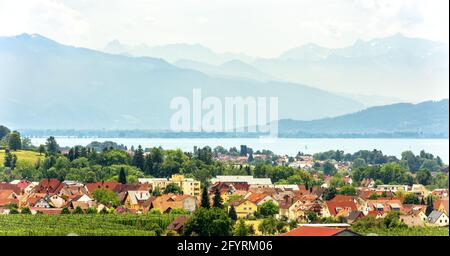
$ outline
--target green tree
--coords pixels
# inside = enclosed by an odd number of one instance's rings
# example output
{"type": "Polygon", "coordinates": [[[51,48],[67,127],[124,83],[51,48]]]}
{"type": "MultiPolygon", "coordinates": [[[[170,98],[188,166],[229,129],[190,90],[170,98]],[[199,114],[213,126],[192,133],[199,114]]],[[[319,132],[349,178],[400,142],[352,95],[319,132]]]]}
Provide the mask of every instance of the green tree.
{"type": "Polygon", "coordinates": [[[7,136],[10,132],[10,130],[6,127],[2,125],[0,125],[0,140],[1,140],[7,136]]]}
{"type": "Polygon", "coordinates": [[[403,204],[420,204],[420,200],[418,196],[414,194],[410,193],[406,194],[403,200],[403,204]]]}
{"type": "Polygon", "coordinates": [[[322,169],[325,175],[334,175],[337,170],[336,169],[334,165],[334,164],[329,161],[327,161],[323,164],[322,169]]]}
{"type": "Polygon", "coordinates": [[[272,217],[264,219],[259,225],[258,228],[263,234],[267,235],[271,235],[276,234],[277,230],[277,221],[272,217]]]}
{"type": "Polygon", "coordinates": [[[333,199],[336,196],[337,192],[336,188],[332,187],[328,188],[326,188],[323,193],[323,199],[326,201],[333,199]]]}
{"type": "Polygon", "coordinates": [[[133,159],[133,165],[139,168],[144,171],[145,169],[145,162],[144,151],[141,146],[142,145],[139,145],[137,150],[134,152],[133,159]]]}
{"type": "Polygon", "coordinates": [[[416,179],[417,183],[421,184],[426,186],[427,185],[431,184],[432,180],[432,176],[429,170],[425,169],[421,169],[416,172],[416,179]]]}
{"type": "Polygon", "coordinates": [[[201,207],[206,208],[207,208],[207,209],[211,207],[210,202],[208,191],[208,188],[205,186],[204,185],[201,197],[201,207]]]}
{"type": "Polygon", "coordinates": [[[369,197],[370,200],[374,200],[378,199],[378,195],[376,193],[372,193],[369,197]]]}
{"type": "Polygon", "coordinates": [[[390,211],[383,220],[383,223],[386,228],[402,228],[407,227],[405,226],[407,225],[400,221],[400,212],[390,211]]]}
{"type": "Polygon", "coordinates": [[[227,212],[219,208],[214,207],[209,209],[205,208],[198,208],[193,214],[186,224],[183,232],[185,235],[189,235],[196,234],[202,236],[229,236],[231,233],[233,225],[232,220],[228,216],[227,212]]]}
{"type": "Polygon", "coordinates": [[[436,159],[424,159],[419,171],[422,169],[423,169],[427,170],[431,172],[435,172],[439,170],[441,166],[439,164],[436,159]]]}
{"type": "Polygon", "coordinates": [[[366,161],[362,158],[357,158],[353,161],[352,168],[354,169],[363,168],[367,167],[366,161]]]}
{"type": "Polygon", "coordinates": [[[91,207],[89,207],[88,209],[87,207],[86,214],[96,214],[97,212],[95,208],[91,207]]]}
{"type": "Polygon", "coordinates": [[[433,201],[433,197],[432,196],[428,196],[426,201],[427,201],[426,215],[429,216],[429,215],[434,209],[433,201]]]}
{"type": "Polygon", "coordinates": [[[352,196],[357,194],[357,192],[355,187],[350,185],[345,185],[347,186],[344,186],[340,189],[339,194],[346,195],[352,195],[352,196]]]}
{"type": "Polygon", "coordinates": [[[161,192],[159,187],[155,187],[152,192],[152,195],[155,196],[161,196],[162,193],[161,192]]]}
{"type": "Polygon", "coordinates": [[[164,190],[164,194],[174,193],[175,194],[183,194],[183,192],[181,188],[175,183],[172,183],[168,184],[164,190]]]}
{"type": "Polygon", "coordinates": [[[186,209],[182,208],[174,208],[176,209],[172,209],[170,212],[170,214],[188,215],[189,213],[186,209]]]}
{"type": "Polygon", "coordinates": [[[245,221],[241,219],[236,224],[233,233],[234,236],[248,236],[249,232],[249,228],[245,223],[245,221]]]}
{"type": "Polygon", "coordinates": [[[119,205],[119,201],[118,197],[116,193],[105,188],[98,188],[100,189],[95,189],[92,193],[95,200],[100,203],[106,205],[111,205],[115,207],[119,205]]]}
{"type": "Polygon", "coordinates": [[[14,169],[16,166],[17,160],[17,156],[14,154],[12,154],[7,150],[4,159],[4,167],[8,167],[12,169],[14,169]]]}
{"type": "Polygon", "coordinates": [[[409,167],[409,170],[414,173],[420,168],[420,161],[418,157],[416,157],[412,151],[406,151],[401,154],[402,158],[400,159],[405,160],[406,160],[409,167]]]}
{"type": "Polygon", "coordinates": [[[84,213],[81,207],[79,206],[77,206],[73,212],[73,214],[83,214],[84,213]]]}
{"type": "Polygon", "coordinates": [[[228,216],[234,221],[236,221],[238,218],[236,211],[234,206],[232,205],[229,210],[228,212],[228,216]]]}
{"type": "Polygon", "coordinates": [[[61,213],[59,214],[70,214],[69,208],[66,206],[61,210],[61,213]]]}
{"type": "Polygon", "coordinates": [[[9,149],[14,151],[18,150],[22,148],[22,144],[21,140],[20,133],[16,131],[12,131],[8,136],[8,145],[9,149]]]}
{"type": "Polygon", "coordinates": [[[56,140],[53,136],[51,136],[47,139],[46,144],[46,150],[48,154],[52,155],[56,155],[59,151],[59,146],[56,140]]]}
{"type": "Polygon", "coordinates": [[[221,208],[223,207],[221,195],[219,189],[216,187],[214,191],[213,206],[214,207],[221,208]]]}
{"type": "Polygon", "coordinates": [[[31,212],[30,208],[26,207],[25,207],[21,209],[21,214],[31,214],[31,212]]]}
{"type": "Polygon", "coordinates": [[[263,203],[259,206],[258,205],[258,209],[256,213],[257,216],[260,216],[264,218],[273,216],[279,212],[279,207],[274,202],[270,200],[263,203]]]}
{"type": "Polygon", "coordinates": [[[127,176],[126,178],[125,168],[121,167],[119,173],[118,178],[118,182],[122,184],[126,184],[127,182],[127,176]]]}
{"type": "Polygon", "coordinates": [[[316,212],[312,211],[308,211],[306,215],[309,222],[313,223],[317,222],[319,218],[316,212]]]}
{"type": "Polygon", "coordinates": [[[41,155],[46,153],[45,145],[41,144],[42,145],[39,145],[38,150],[40,157],[41,155]]]}

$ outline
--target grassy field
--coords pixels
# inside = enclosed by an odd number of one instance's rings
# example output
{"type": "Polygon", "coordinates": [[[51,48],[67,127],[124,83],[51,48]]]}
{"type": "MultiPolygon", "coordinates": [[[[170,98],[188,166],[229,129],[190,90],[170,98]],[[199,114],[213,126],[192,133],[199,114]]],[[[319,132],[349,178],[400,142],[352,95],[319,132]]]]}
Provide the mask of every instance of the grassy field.
{"type": "Polygon", "coordinates": [[[362,235],[375,234],[379,236],[449,236],[449,227],[417,227],[415,228],[390,228],[392,229],[379,228],[363,230],[353,230],[362,235]]]}
{"type": "MultiPolygon", "coordinates": [[[[19,150],[17,151],[11,151],[13,152],[11,153],[16,155],[18,159],[18,163],[22,163],[27,162],[33,164],[35,164],[39,159],[44,157],[42,154],[40,157],[39,153],[33,151],[19,150]]],[[[5,150],[0,150],[0,166],[4,166],[3,165],[5,154],[5,150]]]]}
{"type": "Polygon", "coordinates": [[[166,229],[167,225],[175,218],[175,215],[167,215],[145,214],[141,215],[131,214],[91,214],[49,215],[35,215],[15,214],[13,215],[0,215],[0,236],[65,236],[69,235],[90,236],[155,236],[159,232],[166,229]]]}

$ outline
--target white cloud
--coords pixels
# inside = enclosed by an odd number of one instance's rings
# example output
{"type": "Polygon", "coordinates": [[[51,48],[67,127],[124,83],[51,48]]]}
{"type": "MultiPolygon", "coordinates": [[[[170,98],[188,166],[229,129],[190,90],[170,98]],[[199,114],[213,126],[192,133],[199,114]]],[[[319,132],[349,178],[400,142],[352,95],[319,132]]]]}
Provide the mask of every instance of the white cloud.
{"type": "Polygon", "coordinates": [[[348,45],[360,38],[365,39],[387,36],[400,32],[410,36],[422,37],[434,40],[448,41],[448,23],[449,17],[447,0],[339,0],[187,0],[59,0],[22,0],[16,1],[0,0],[0,24],[0,35],[11,35],[25,32],[42,34],[63,42],[94,48],[102,48],[107,42],[116,38],[125,43],[134,44],[145,43],[151,45],[182,42],[189,43],[200,43],[219,51],[244,52],[251,55],[272,57],[289,48],[312,42],[331,47],[340,47],[348,45]]]}
{"type": "Polygon", "coordinates": [[[80,13],[73,9],[69,8],[60,2],[51,0],[16,0],[14,1],[0,0],[0,24],[5,24],[0,27],[0,35],[13,35],[23,33],[39,33],[63,42],[72,43],[84,43],[82,38],[89,33],[90,26],[80,13]]]}

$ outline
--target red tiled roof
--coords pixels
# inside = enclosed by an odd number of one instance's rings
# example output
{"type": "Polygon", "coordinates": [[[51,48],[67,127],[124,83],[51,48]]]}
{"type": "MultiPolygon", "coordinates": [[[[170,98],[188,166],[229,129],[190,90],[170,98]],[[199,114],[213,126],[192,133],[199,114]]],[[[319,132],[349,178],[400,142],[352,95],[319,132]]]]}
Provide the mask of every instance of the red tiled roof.
{"type": "Polygon", "coordinates": [[[347,230],[344,228],[340,228],[322,227],[302,226],[280,235],[283,236],[334,236],[341,232],[347,230]]]}
{"type": "Polygon", "coordinates": [[[18,204],[18,199],[14,197],[11,197],[12,194],[15,193],[13,190],[0,190],[0,206],[5,206],[11,204],[18,204]]]}
{"type": "Polygon", "coordinates": [[[98,182],[94,183],[89,183],[85,184],[85,185],[90,193],[91,193],[96,189],[103,188],[107,189],[111,191],[114,191],[115,189],[119,184],[118,182],[98,182]]]}
{"type": "Polygon", "coordinates": [[[20,188],[13,184],[7,183],[0,183],[0,191],[3,190],[13,190],[14,192],[15,193],[19,195],[21,193],[21,189],[20,188]]]}
{"type": "Polygon", "coordinates": [[[381,216],[385,215],[384,214],[384,211],[379,211],[373,210],[375,211],[369,211],[366,216],[376,217],[381,216]]]}
{"type": "Polygon", "coordinates": [[[249,195],[246,199],[247,199],[252,202],[256,204],[258,203],[266,197],[268,196],[265,194],[257,193],[253,193],[249,195]]]}
{"type": "Polygon", "coordinates": [[[16,185],[18,188],[23,189],[27,188],[31,183],[32,182],[25,180],[23,180],[16,184],[16,185]]]}
{"type": "Polygon", "coordinates": [[[354,211],[358,210],[357,206],[356,205],[353,201],[339,200],[335,201],[331,200],[325,202],[328,209],[331,215],[334,216],[342,209],[350,209],[350,211],[354,211]]]}
{"type": "Polygon", "coordinates": [[[47,193],[51,194],[58,193],[61,189],[63,184],[57,179],[42,179],[40,182],[33,190],[36,193],[47,193]]]}

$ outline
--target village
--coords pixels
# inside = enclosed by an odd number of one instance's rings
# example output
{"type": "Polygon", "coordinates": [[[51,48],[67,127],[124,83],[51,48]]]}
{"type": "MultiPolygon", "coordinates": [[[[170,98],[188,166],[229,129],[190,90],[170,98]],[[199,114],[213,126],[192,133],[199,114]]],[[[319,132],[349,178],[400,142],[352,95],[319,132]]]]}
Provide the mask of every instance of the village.
{"type": "MultiPolygon", "coordinates": [[[[329,231],[332,235],[347,230],[356,220],[369,216],[378,219],[383,219],[391,212],[398,212],[400,221],[410,227],[439,226],[448,226],[449,221],[448,212],[449,208],[448,189],[437,189],[430,191],[420,184],[409,185],[375,185],[373,180],[365,180],[356,190],[356,195],[346,195],[338,194],[330,199],[324,194],[329,185],[326,180],[321,186],[306,187],[302,184],[275,185],[269,178],[255,178],[251,176],[217,176],[212,179],[208,191],[211,201],[217,191],[228,210],[233,207],[238,219],[243,219],[249,224],[258,222],[258,210],[270,204],[275,205],[278,210],[274,217],[285,221],[298,223],[299,228],[292,228],[287,235],[313,235],[329,231]],[[433,199],[431,213],[426,204],[413,204],[405,202],[404,197],[412,193],[422,201],[431,196],[433,199]],[[336,220],[325,224],[314,224],[318,218],[328,218],[336,220]]],[[[137,184],[122,184],[118,182],[110,182],[82,183],[74,181],[60,181],[56,179],[44,179],[39,182],[32,182],[24,180],[15,180],[8,183],[0,183],[0,214],[24,213],[53,215],[76,211],[85,212],[94,208],[96,212],[145,214],[157,210],[164,214],[177,211],[185,214],[169,225],[168,229],[181,234],[184,224],[195,210],[200,207],[202,189],[199,181],[179,175],[174,175],[170,178],[141,178],[137,184]],[[94,198],[97,190],[107,190],[117,195],[118,203],[114,206],[113,202],[100,202],[94,198]],[[180,193],[164,193],[171,187],[181,188],[180,193]],[[152,192],[161,190],[162,194],[156,194],[152,192]]],[[[343,182],[348,185],[352,185],[352,178],[346,175],[343,182]]],[[[256,234],[261,234],[255,224],[256,234]]]]}

